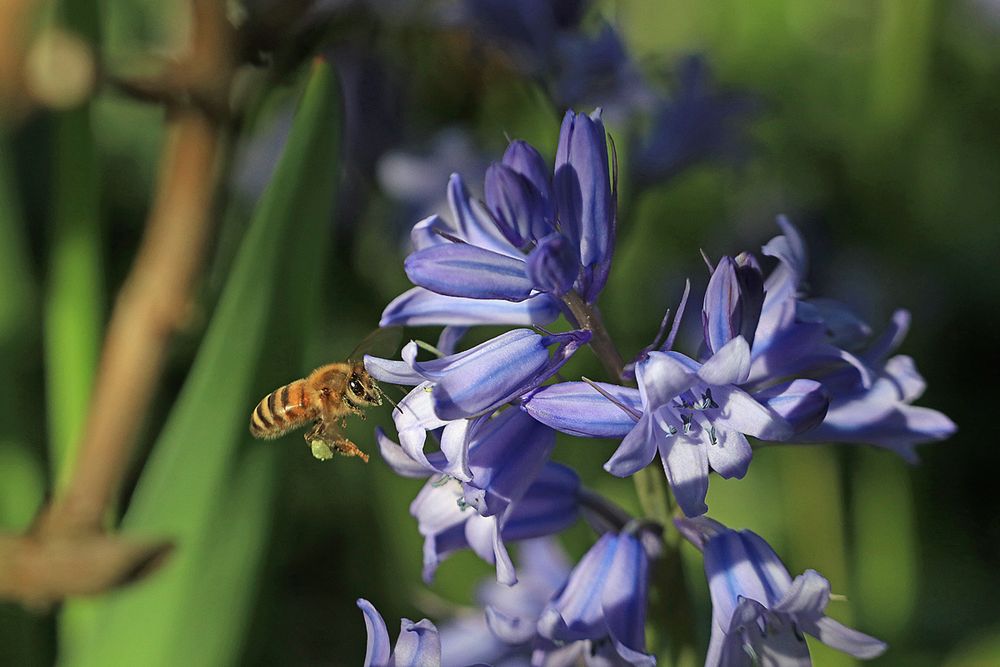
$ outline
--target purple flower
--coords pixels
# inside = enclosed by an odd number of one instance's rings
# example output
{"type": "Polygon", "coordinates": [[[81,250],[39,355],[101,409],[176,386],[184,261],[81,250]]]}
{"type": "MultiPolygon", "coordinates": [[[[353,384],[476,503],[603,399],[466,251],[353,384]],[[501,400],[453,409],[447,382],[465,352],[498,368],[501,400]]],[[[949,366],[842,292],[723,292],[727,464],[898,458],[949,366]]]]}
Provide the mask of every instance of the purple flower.
{"type": "Polygon", "coordinates": [[[695,519],[676,519],[676,524],[687,539],[703,552],[713,609],[712,629],[706,667],[769,664],[810,665],[809,650],[801,633],[810,634],[829,646],[861,659],[869,659],[882,654],[886,648],[885,643],[843,625],[824,614],[831,597],[829,582],[814,570],[808,570],[793,579],[775,552],[762,538],[748,530],[734,531],[706,517],[695,519]]]}
{"type": "Polygon", "coordinates": [[[588,303],[593,303],[604,286],[608,277],[615,240],[616,210],[616,195],[611,188],[606,136],[599,110],[589,116],[568,111],[563,119],[556,158],[553,184],[559,213],[560,229],[579,250],[580,273],[575,287],[588,303]]]}
{"type": "MultiPolygon", "coordinates": [[[[467,497],[477,491],[473,485],[442,475],[432,477],[411,504],[410,513],[417,519],[419,531],[424,537],[424,579],[430,582],[438,565],[450,554],[461,549],[470,548],[485,561],[496,565],[498,582],[510,585],[518,580],[504,542],[544,536],[559,532],[573,523],[578,516],[580,486],[579,479],[571,469],[552,463],[546,463],[519,497],[503,498],[499,504],[505,508],[500,514],[492,513],[485,516],[477,512],[467,497]]],[[[507,489],[517,482],[508,478],[505,483],[507,489]]],[[[381,443],[383,452],[390,444],[383,439],[381,443]]],[[[483,507],[493,508],[482,503],[483,507]]]]}
{"type": "Polygon", "coordinates": [[[694,55],[682,59],[677,65],[677,89],[673,97],[662,101],[655,107],[650,128],[634,151],[633,171],[638,182],[644,186],[664,182],[690,166],[704,160],[739,156],[745,143],[741,126],[752,113],[755,105],[749,97],[739,93],[718,91],[713,85],[710,67],[703,57],[694,55]]]}
{"type": "Polygon", "coordinates": [[[487,40],[491,42],[523,72],[533,76],[544,76],[551,73],[555,57],[554,46],[559,36],[576,28],[589,4],[588,0],[465,0],[463,6],[465,19],[487,40]]]}
{"type": "Polygon", "coordinates": [[[417,344],[412,341],[402,349],[403,361],[392,361],[369,356],[365,357],[366,368],[376,379],[397,384],[419,385],[424,382],[431,382],[423,388],[430,391],[435,417],[447,421],[487,413],[535,388],[558,370],[580,346],[589,340],[590,332],[582,331],[543,335],[528,329],[515,329],[463,352],[428,361],[417,361],[417,344]],[[550,356],[549,348],[556,344],[555,352],[550,356]]]}
{"type": "Polygon", "coordinates": [[[628,52],[621,36],[611,25],[604,24],[594,35],[578,32],[562,34],[557,43],[557,72],[550,86],[556,106],[601,106],[612,124],[627,123],[634,119],[636,112],[645,110],[655,103],[656,97],[641,69],[628,52]]]}
{"type": "Polygon", "coordinates": [[[415,623],[407,619],[401,619],[400,633],[394,648],[390,646],[390,641],[385,623],[382,617],[369,601],[359,597],[357,604],[364,614],[368,638],[364,667],[420,667],[440,664],[440,642],[437,629],[429,620],[425,619],[415,623]]]}
{"type": "Polygon", "coordinates": [[[852,353],[838,346],[862,347],[870,332],[868,326],[843,305],[824,299],[802,299],[800,292],[807,271],[808,259],[805,244],[795,228],[783,217],[778,222],[784,233],[764,245],[763,252],[779,260],[778,265],[765,282],[766,292],[756,332],[749,382],[761,385],[789,375],[806,376],[820,382],[831,399],[825,418],[812,429],[800,429],[793,441],[863,443],[889,448],[911,462],[916,460],[914,445],[947,438],[956,430],[955,424],[939,411],[909,405],[923,394],[925,384],[912,359],[903,355],[889,356],[903,341],[909,326],[909,313],[897,310],[887,332],[860,352],[852,353]]]}
{"type": "Polygon", "coordinates": [[[524,141],[512,141],[501,162],[491,165],[486,174],[485,203],[471,198],[460,176],[453,175],[447,189],[453,225],[434,215],[414,225],[411,238],[415,251],[405,259],[405,272],[420,291],[409,291],[388,306],[380,324],[544,324],[556,318],[561,308],[557,299],[575,288],[589,303],[594,301],[606,281],[614,243],[615,200],[610,181],[607,141],[599,111],[590,116],[568,112],[563,122],[553,179],[539,153],[524,141]]]}
{"type": "Polygon", "coordinates": [[[957,430],[956,425],[941,412],[928,408],[909,405],[922,395],[926,385],[911,357],[902,354],[886,358],[904,338],[909,325],[909,314],[902,310],[895,313],[891,326],[881,340],[872,345],[862,358],[871,369],[873,380],[867,387],[849,371],[846,385],[838,385],[836,379],[844,379],[844,374],[822,378],[833,395],[826,417],[820,425],[798,436],[796,440],[803,442],[834,442],[872,444],[890,449],[911,463],[917,462],[914,445],[948,438],[957,430]]]}
{"type": "Polygon", "coordinates": [[[542,388],[528,396],[521,407],[533,417],[554,428],[586,437],[623,437],[621,444],[604,468],[616,476],[628,476],[650,464],[658,452],[668,480],[682,510],[690,517],[707,512],[705,502],[710,468],[725,478],[741,478],[747,470],[752,454],[746,435],[768,440],[780,440],[793,434],[792,426],[769,401],[803,405],[818,389],[818,384],[790,385],[786,390],[760,400],[737,386],[746,376],[749,366],[749,347],[741,335],[726,343],[702,365],[680,353],[652,351],[635,368],[639,389],[600,384],[602,392],[584,383],[564,383],[542,388]]]}
{"type": "MultiPolygon", "coordinates": [[[[620,661],[635,665],[655,665],[655,658],[646,653],[644,635],[649,562],[641,537],[627,529],[619,533],[606,532],[583,557],[571,573],[565,587],[546,605],[537,622],[538,635],[552,642],[551,649],[563,653],[574,648],[592,657],[600,657],[608,663],[620,661]]],[[[494,612],[491,626],[495,627],[511,621],[494,612]]],[[[543,648],[536,651],[535,664],[543,664],[538,655],[548,652],[543,648]]]]}
{"type": "Polygon", "coordinates": [[[460,667],[472,661],[487,662],[498,667],[528,664],[534,649],[540,642],[536,630],[537,621],[546,605],[562,588],[570,574],[570,563],[556,541],[550,537],[523,541],[518,545],[519,569],[519,581],[511,586],[500,585],[494,580],[485,580],[477,591],[477,601],[483,609],[462,616],[441,628],[442,656],[442,667],[460,667]]]}

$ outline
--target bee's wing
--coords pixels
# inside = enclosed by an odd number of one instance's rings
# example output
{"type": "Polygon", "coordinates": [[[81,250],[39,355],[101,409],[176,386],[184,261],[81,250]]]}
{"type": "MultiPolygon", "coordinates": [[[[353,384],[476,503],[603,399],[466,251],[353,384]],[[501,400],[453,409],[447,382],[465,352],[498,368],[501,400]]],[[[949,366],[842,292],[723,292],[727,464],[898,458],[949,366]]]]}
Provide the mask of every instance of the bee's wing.
{"type": "Polygon", "coordinates": [[[393,326],[375,329],[362,340],[348,357],[348,361],[360,361],[365,354],[387,358],[394,357],[398,349],[403,336],[403,326],[393,326]]]}

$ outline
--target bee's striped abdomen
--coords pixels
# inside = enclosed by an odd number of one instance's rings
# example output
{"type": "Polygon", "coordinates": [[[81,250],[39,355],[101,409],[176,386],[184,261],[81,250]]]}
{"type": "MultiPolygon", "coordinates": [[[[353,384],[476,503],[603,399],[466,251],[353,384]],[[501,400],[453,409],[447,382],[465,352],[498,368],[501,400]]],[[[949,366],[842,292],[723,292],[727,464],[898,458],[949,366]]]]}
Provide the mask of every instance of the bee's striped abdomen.
{"type": "Polygon", "coordinates": [[[258,403],[251,416],[250,427],[251,434],[258,438],[276,438],[290,430],[301,426],[315,417],[314,410],[308,406],[306,398],[306,382],[300,379],[282,387],[269,394],[258,403]]]}

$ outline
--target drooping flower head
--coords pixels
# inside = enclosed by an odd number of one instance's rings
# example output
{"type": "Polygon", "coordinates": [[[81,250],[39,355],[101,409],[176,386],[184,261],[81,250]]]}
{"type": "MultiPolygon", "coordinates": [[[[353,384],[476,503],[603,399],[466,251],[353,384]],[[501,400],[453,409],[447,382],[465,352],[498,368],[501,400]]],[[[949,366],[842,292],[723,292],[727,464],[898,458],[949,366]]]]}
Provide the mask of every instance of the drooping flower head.
{"type": "MultiPolygon", "coordinates": [[[[741,387],[769,392],[793,376],[819,382],[830,400],[828,409],[815,424],[801,421],[791,442],[836,442],[869,444],[890,449],[909,461],[915,461],[914,445],[949,437],[957,429],[952,421],[936,410],[909,405],[923,393],[925,384],[910,356],[888,356],[901,344],[909,325],[909,313],[897,310],[885,335],[869,343],[871,328],[845,305],[829,299],[808,298],[801,292],[808,269],[808,256],[804,240],[792,224],[783,217],[777,221],[784,233],[765,244],[763,253],[778,260],[778,264],[765,281],[763,298],[750,354],[750,372],[741,387]]],[[[738,303],[759,298],[759,288],[742,285],[730,275],[713,308],[713,321],[722,322],[738,303]]],[[[721,261],[712,281],[724,271],[721,261]]],[[[772,405],[782,411],[783,403],[772,401],[772,405]]],[[[706,341],[710,341],[712,332],[706,326],[706,341]]]]}
{"type": "Polygon", "coordinates": [[[651,666],[657,661],[645,651],[645,620],[648,585],[649,559],[641,534],[627,528],[619,533],[606,532],[583,557],[571,573],[565,587],[546,606],[538,620],[538,634],[560,648],[573,643],[591,656],[600,656],[606,661],[651,666]]]}
{"type": "Polygon", "coordinates": [[[809,652],[802,633],[810,634],[826,644],[862,660],[876,657],[885,651],[886,643],[842,625],[824,614],[831,597],[829,582],[814,570],[808,570],[793,579],[773,549],[758,535],[748,530],[734,531],[705,516],[694,519],[676,519],[675,523],[686,538],[702,552],[713,606],[712,629],[706,667],[769,664],[810,665],[809,652]]]}
{"type": "Polygon", "coordinates": [[[540,641],[537,632],[537,620],[547,604],[565,585],[571,569],[567,556],[553,537],[525,540],[518,545],[519,581],[511,586],[502,585],[492,579],[485,580],[478,586],[476,598],[480,608],[463,614],[441,628],[442,654],[442,667],[464,667],[471,661],[500,665],[527,665],[540,641]]]}

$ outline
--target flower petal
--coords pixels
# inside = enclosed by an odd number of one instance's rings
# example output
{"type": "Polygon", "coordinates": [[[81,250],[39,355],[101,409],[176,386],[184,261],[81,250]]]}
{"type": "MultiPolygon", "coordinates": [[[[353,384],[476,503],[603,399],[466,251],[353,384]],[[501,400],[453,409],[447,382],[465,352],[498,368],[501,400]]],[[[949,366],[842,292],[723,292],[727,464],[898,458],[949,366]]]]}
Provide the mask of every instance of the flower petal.
{"type": "Polygon", "coordinates": [[[414,250],[421,250],[432,246],[444,244],[449,242],[444,235],[457,235],[456,231],[448,225],[445,221],[435,214],[421,220],[415,224],[411,231],[410,237],[414,250]]]}
{"type": "Polygon", "coordinates": [[[652,416],[647,413],[642,416],[639,422],[634,424],[634,428],[627,434],[611,457],[604,465],[605,470],[618,477],[627,477],[644,468],[651,463],[657,452],[657,427],[652,416]]]}
{"type": "Polygon", "coordinates": [[[772,608],[775,612],[790,614],[798,620],[810,619],[814,620],[823,616],[830,599],[830,585],[828,580],[814,570],[810,569],[793,579],[790,586],[781,599],[776,602],[772,608]]]}
{"type": "Polygon", "coordinates": [[[777,223],[782,229],[783,235],[775,237],[762,247],[763,254],[777,259],[779,263],[769,276],[765,283],[765,308],[793,299],[797,296],[798,288],[806,276],[808,269],[808,258],[805,243],[798,231],[785,216],[778,216],[777,223]]]}
{"type": "Polygon", "coordinates": [[[520,257],[521,253],[504,239],[489,215],[478,202],[470,198],[462,177],[458,174],[452,174],[449,180],[447,195],[450,207],[454,216],[458,229],[456,236],[472,245],[514,258],[520,257]]]}
{"type": "Polygon", "coordinates": [[[469,467],[469,434],[472,423],[476,420],[468,420],[464,419],[451,422],[445,426],[441,435],[441,453],[447,461],[439,471],[466,483],[472,479],[472,473],[469,467]]]}
{"type": "Polygon", "coordinates": [[[723,524],[706,516],[700,516],[692,518],[678,517],[673,519],[675,525],[682,536],[700,551],[704,549],[705,543],[710,539],[728,530],[723,524]]]}
{"type": "Polygon", "coordinates": [[[825,644],[859,659],[870,659],[881,655],[888,647],[887,643],[848,627],[828,617],[823,617],[812,623],[804,623],[800,627],[803,631],[816,637],[825,644]]]}
{"type": "Polygon", "coordinates": [[[545,230],[547,223],[545,219],[546,207],[541,194],[529,180],[508,166],[500,163],[493,163],[486,171],[484,188],[487,206],[494,215],[494,219],[501,232],[509,243],[516,248],[522,248],[536,238],[531,234],[535,230],[545,230]]]}
{"type": "Polygon", "coordinates": [[[393,300],[384,310],[380,322],[381,327],[398,325],[411,326],[467,326],[496,324],[519,325],[546,325],[558,318],[560,311],[558,303],[549,294],[537,294],[521,301],[515,302],[498,299],[477,299],[442,295],[420,287],[414,287],[393,300]]]}
{"type": "Polygon", "coordinates": [[[737,387],[730,385],[713,387],[713,398],[720,407],[720,411],[713,421],[719,428],[735,430],[747,435],[770,441],[787,439],[792,433],[791,425],[774,411],[737,387]]]}
{"type": "Polygon", "coordinates": [[[884,375],[894,383],[898,390],[900,400],[908,403],[920,398],[926,388],[926,383],[916,367],[914,360],[910,356],[898,355],[886,361],[883,371],[884,375]]]}
{"type": "Polygon", "coordinates": [[[570,291],[579,272],[579,266],[575,251],[570,242],[562,233],[555,232],[539,239],[536,246],[527,258],[527,273],[534,287],[539,290],[561,296],[570,291]]]}
{"type": "Polygon", "coordinates": [[[599,112],[589,116],[568,111],[563,120],[555,163],[554,189],[563,230],[580,250],[580,259],[583,266],[595,265],[607,260],[613,242],[611,189],[606,136],[599,112]]]}
{"type": "Polygon", "coordinates": [[[759,268],[751,255],[741,255],[738,261],[727,256],[720,259],[710,279],[703,302],[702,319],[705,341],[710,352],[717,352],[736,336],[741,335],[747,340],[749,346],[752,342],[759,318],[764,296],[762,279],[759,268]]]}
{"type": "Polygon", "coordinates": [[[529,330],[522,329],[511,331],[451,359],[432,392],[436,414],[443,419],[456,419],[470,416],[491,410],[533,389],[557,371],[576,350],[589,339],[589,332],[584,331],[542,336],[529,330]],[[558,347],[550,358],[548,346],[557,342],[558,347]]]}
{"type": "Polygon", "coordinates": [[[445,426],[447,422],[438,418],[434,413],[430,382],[423,382],[410,391],[400,402],[392,414],[402,448],[407,456],[425,468],[432,468],[429,460],[423,451],[427,432],[445,426]]]}
{"type": "Polygon", "coordinates": [[[492,564],[496,563],[494,547],[494,540],[498,524],[498,516],[484,517],[474,513],[470,508],[465,511],[469,517],[464,526],[466,539],[470,548],[475,554],[488,563],[492,564]]]}
{"type": "Polygon", "coordinates": [[[436,476],[428,480],[411,504],[409,510],[411,515],[417,519],[419,533],[424,536],[439,534],[451,528],[465,523],[474,513],[470,511],[464,512],[457,503],[461,497],[461,486],[459,482],[443,476],[436,476]]]}
{"type": "MultiPolygon", "coordinates": [[[[424,380],[423,376],[412,368],[410,364],[403,361],[385,359],[365,354],[364,359],[365,368],[371,376],[380,382],[403,385],[420,385],[424,380]]],[[[416,344],[411,341],[408,345],[412,345],[415,350],[416,344]]]]}
{"type": "Polygon", "coordinates": [[[364,667],[388,667],[391,659],[391,647],[386,625],[380,614],[368,600],[359,597],[356,604],[363,611],[367,633],[367,642],[366,655],[364,663],[364,667]]]}
{"type": "Polygon", "coordinates": [[[746,381],[749,376],[751,364],[750,347],[743,335],[738,335],[726,343],[705,362],[698,371],[698,377],[707,384],[712,385],[740,384],[746,381]]]}
{"type": "Polygon", "coordinates": [[[768,544],[750,531],[738,531],[726,530],[711,537],[705,541],[703,550],[705,571],[708,579],[713,608],[723,626],[728,628],[741,599],[749,599],[767,607],[781,599],[790,585],[791,579],[780,560],[768,544]]]}
{"type": "MultiPolygon", "coordinates": [[[[468,332],[469,327],[462,325],[446,325],[440,332],[436,346],[437,350],[446,356],[455,354],[456,349],[461,340],[468,332]]],[[[477,303],[481,303],[481,301],[472,300],[477,303]]],[[[449,299],[454,297],[445,297],[449,299]]]]}
{"type": "Polygon", "coordinates": [[[465,487],[465,499],[483,516],[502,515],[511,504],[519,500],[534,481],[555,445],[555,432],[519,409],[510,408],[487,422],[473,434],[468,460],[471,479],[465,487]]]}
{"type": "Polygon", "coordinates": [[[813,667],[807,643],[794,624],[784,617],[769,616],[767,620],[767,633],[762,632],[759,622],[753,622],[746,630],[750,645],[749,649],[759,656],[760,664],[765,665],[780,665],[784,667],[813,667]]]}
{"type": "Polygon", "coordinates": [[[836,346],[849,349],[859,347],[868,339],[872,332],[871,327],[846,305],[830,298],[812,298],[805,300],[799,301],[797,305],[797,314],[802,320],[822,323],[827,331],[829,341],[836,346]]]}
{"type": "Polygon", "coordinates": [[[527,643],[535,636],[536,632],[534,618],[508,614],[492,606],[487,606],[484,611],[487,624],[495,636],[507,644],[514,645],[527,643]]]}
{"type": "Polygon", "coordinates": [[[440,641],[437,629],[429,620],[425,619],[415,623],[407,619],[402,619],[400,633],[392,656],[393,662],[393,667],[436,667],[440,665],[440,641]]]}
{"type": "Polygon", "coordinates": [[[540,537],[557,533],[575,522],[579,512],[579,501],[581,485],[579,478],[571,468],[548,461],[519,501],[513,504],[503,523],[502,532],[504,539],[511,541],[540,537]]]}
{"type": "MultiPolygon", "coordinates": [[[[596,438],[620,438],[626,436],[636,424],[634,417],[585,382],[564,382],[543,387],[531,393],[522,403],[522,408],[538,421],[559,431],[573,435],[596,438]]],[[[638,390],[607,383],[595,383],[604,391],[637,413],[641,413],[642,406],[638,390]]]]}
{"type": "Polygon", "coordinates": [[[866,362],[873,365],[877,365],[900,346],[909,331],[911,319],[910,313],[904,309],[898,309],[892,316],[889,327],[881,336],[870,345],[863,355],[866,362]]]}
{"type": "MultiPolygon", "coordinates": [[[[436,473],[439,469],[433,460],[428,460],[428,466],[413,459],[396,443],[389,438],[380,427],[376,427],[375,434],[381,455],[389,467],[397,474],[404,477],[417,478],[424,478],[436,473]]],[[[427,459],[435,459],[434,455],[440,453],[432,453],[427,459]]],[[[442,466],[445,462],[442,456],[438,462],[442,466]]]]}
{"type": "Polygon", "coordinates": [[[698,516],[707,512],[706,498],[708,486],[708,459],[705,447],[700,441],[679,435],[661,439],[659,443],[659,451],[667,478],[679,506],[686,516],[691,517],[698,516]]]}
{"type": "Polygon", "coordinates": [[[601,606],[610,636],[619,655],[632,665],[655,665],[655,658],[645,653],[645,634],[646,594],[648,586],[648,559],[640,541],[636,536],[622,533],[619,537],[613,560],[601,594],[601,606]]]}
{"type": "Polygon", "coordinates": [[[636,376],[645,409],[649,411],[669,402],[696,382],[697,376],[687,361],[691,361],[676,353],[654,352],[649,353],[647,358],[636,365],[636,376]]]}
{"type": "Polygon", "coordinates": [[[824,421],[817,427],[799,435],[796,439],[801,442],[837,442],[870,444],[891,449],[911,463],[916,462],[914,445],[947,438],[957,430],[956,425],[943,413],[929,408],[907,405],[899,401],[897,386],[884,376],[877,379],[870,389],[855,396],[833,401],[824,421]]]}
{"type": "Polygon", "coordinates": [[[792,431],[789,436],[805,432],[821,423],[826,415],[829,407],[830,400],[822,384],[814,380],[796,379],[754,394],[752,398],[780,416],[791,426],[792,431]]]}
{"type": "Polygon", "coordinates": [[[430,247],[413,253],[406,258],[404,266],[408,278],[417,285],[443,295],[481,299],[504,299],[512,301],[522,301],[531,294],[532,286],[523,260],[466,243],[449,243],[430,247]]]}
{"type": "Polygon", "coordinates": [[[749,443],[744,435],[738,431],[724,428],[716,430],[717,443],[708,445],[708,455],[710,467],[726,479],[733,478],[742,479],[748,469],[752,456],[752,450],[749,443]]]}
{"type": "MultiPolygon", "coordinates": [[[[538,192],[544,204],[545,220],[550,221],[555,220],[554,199],[551,183],[550,173],[543,158],[535,148],[523,140],[515,140],[510,143],[503,156],[502,163],[509,167],[527,179],[538,192]]],[[[553,229],[548,223],[545,228],[532,230],[533,238],[540,238],[553,229]]]]}
{"type": "Polygon", "coordinates": [[[571,574],[563,591],[545,607],[538,621],[538,631],[541,636],[556,641],[576,641],[603,635],[603,612],[601,604],[601,591],[614,559],[618,537],[613,533],[605,533],[582,558],[571,574]]]}

